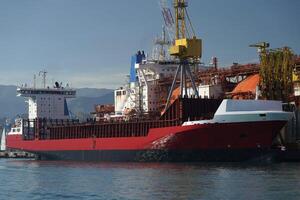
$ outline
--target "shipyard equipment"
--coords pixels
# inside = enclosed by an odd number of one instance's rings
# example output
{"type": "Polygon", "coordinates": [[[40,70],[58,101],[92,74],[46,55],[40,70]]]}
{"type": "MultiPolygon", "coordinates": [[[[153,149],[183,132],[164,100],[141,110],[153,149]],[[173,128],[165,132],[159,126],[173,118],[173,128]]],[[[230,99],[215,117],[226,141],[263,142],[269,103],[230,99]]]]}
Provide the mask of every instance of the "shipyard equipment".
{"type": "Polygon", "coordinates": [[[260,88],[263,99],[288,101],[293,92],[293,83],[292,81],[294,64],[295,62],[294,58],[295,58],[293,53],[291,49],[287,47],[280,48],[274,49],[268,49],[270,43],[262,42],[249,46],[252,47],[257,47],[259,52],[260,60],[260,88]]]}
{"type": "Polygon", "coordinates": [[[195,36],[195,32],[186,8],[188,3],[184,0],[174,0],[175,20],[175,39],[174,44],[170,47],[169,52],[170,50],[170,55],[174,56],[179,59],[180,63],[175,74],[169,94],[167,99],[166,108],[168,108],[173,91],[176,83],[177,77],[180,71],[180,96],[183,97],[187,94],[187,78],[190,77],[192,87],[194,92],[194,95],[198,97],[198,93],[193,76],[190,69],[190,65],[194,65],[201,58],[202,52],[202,41],[195,36]]]}
{"type": "Polygon", "coordinates": [[[261,53],[266,52],[267,48],[269,48],[270,44],[266,42],[260,42],[258,43],[249,45],[249,47],[253,47],[257,48],[258,52],[261,53]]]}

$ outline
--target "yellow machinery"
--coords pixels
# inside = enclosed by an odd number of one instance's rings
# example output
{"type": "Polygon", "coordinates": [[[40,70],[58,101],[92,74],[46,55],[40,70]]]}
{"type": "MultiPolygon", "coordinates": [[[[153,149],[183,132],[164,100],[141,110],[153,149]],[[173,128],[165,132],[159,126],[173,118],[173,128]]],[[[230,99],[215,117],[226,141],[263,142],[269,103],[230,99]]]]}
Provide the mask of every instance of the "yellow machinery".
{"type": "Polygon", "coordinates": [[[176,30],[175,39],[175,44],[170,47],[170,54],[174,56],[181,58],[179,59],[195,58],[197,59],[201,58],[202,54],[202,42],[201,40],[196,38],[193,27],[188,14],[187,9],[186,11],[187,3],[183,0],[174,0],[175,18],[175,26],[176,30]],[[187,28],[186,20],[186,16],[187,18],[193,35],[191,38],[187,38],[190,34],[187,28]]]}
{"type": "Polygon", "coordinates": [[[202,51],[201,50],[201,40],[196,38],[196,37],[191,38],[193,39],[187,39],[187,38],[175,40],[175,45],[171,46],[170,49],[170,54],[177,57],[185,59],[186,58],[200,58],[201,56],[202,51]]]}
{"type": "Polygon", "coordinates": [[[300,80],[300,75],[296,75],[298,74],[295,72],[293,72],[293,82],[299,82],[300,80]]]}
{"type": "Polygon", "coordinates": [[[170,50],[170,55],[177,57],[179,59],[180,63],[178,67],[167,99],[166,108],[167,108],[175,86],[178,75],[180,71],[180,95],[183,97],[187,95],[187,79],[189,76],[191,83],[195,96],[199,96],[190,68],[191,65],[195,65],[198,62],[202,55],[202,41],[196,38],[195,34],[190,18],[186,9],[187,5],[186,0],[174,0],[175,18],[175,27],[176,31],[174,44],[170,47],[169,52],[170,50]],[[189,24],[186,23],[188,20],[189,24]]]}
{"type": "Polygon", "coordinates": [[[293,71],[293,77],[294,91],[294,95],[296,96],[300,96],[300,59],[298,58],[296,58],[295,67],[293,71]]]}
{"type": "Polygon", "coordinates": [[[296,56],[295,61],[296,59],[295,66],[293,72],[293,82],[299,82],[300,84],[300,59],[299,57],[297,58],[296,56]]]}

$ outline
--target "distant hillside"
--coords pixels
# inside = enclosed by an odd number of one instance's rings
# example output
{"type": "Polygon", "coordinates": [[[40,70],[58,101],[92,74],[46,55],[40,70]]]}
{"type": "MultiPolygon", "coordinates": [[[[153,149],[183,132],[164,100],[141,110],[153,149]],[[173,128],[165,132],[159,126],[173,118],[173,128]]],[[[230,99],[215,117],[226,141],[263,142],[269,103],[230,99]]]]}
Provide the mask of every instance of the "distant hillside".
{"type": "MultiPolygon", "coordinates": [[[[77,98],[73,99],[68,102],[70,111],[75,114],[80,112],[81,113],[89,113],[94,110],[94,105],[96,104],[113,103],[113,90],[103,88],[99,89],[95,88],[78,88],[77,91],[77,98]]],[[[12,86],[0,85],[0,118],[8,117],[11,118],[22,114],[27,113],[27,105],[25,102],[24,98],[20,97],[16,97],[16,86],[12,86]]]]}
{"type": "Polygon", "coordinates": [[[12,86],[0,85],[0,118],[7,117],[14,117],[20,114],[22,114],[26,112],[27,110],[27,106],[23,98],[17,97],[16,96],[16,86],[12,86]]]}
{"type": "Polygon", "coordinates": [[[100,97],[104,95],[111,94],[113,93],[113,90],[109,89],[101,88],[100,89],[94,88],[81,88],[77,89],[77,97],[100,97]]]}
{"type": "Polygon", "coordinates": [[[94,97],[82,96],[75,99],[71,100],[68,102],[69,110],[73,113],[75,114],[80,113],[89,113],[93,111],[94,111],[94,106],[97,104],[109,104],[113,103],[113,93],[112,91],[109,93],[107,93],[102,96],[94,97]]]}

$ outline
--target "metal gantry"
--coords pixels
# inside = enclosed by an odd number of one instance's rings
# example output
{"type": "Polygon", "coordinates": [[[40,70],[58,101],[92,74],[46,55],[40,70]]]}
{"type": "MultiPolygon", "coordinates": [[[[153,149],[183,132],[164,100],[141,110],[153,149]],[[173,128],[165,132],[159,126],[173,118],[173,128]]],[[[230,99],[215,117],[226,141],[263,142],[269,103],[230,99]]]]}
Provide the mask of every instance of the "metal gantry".
{"type": "Polygon", "coordinates": [[[184,0],[174,0],[175,20],[175,29],[176,31],[174,44],[170,47],[169,52],[170,50],[170,55],[175,56],[179,60],[179,64],[170,89],[165,108],[165,110],[168,108],[173,91],[175,87],[177,78],[180,72],[180,96],[183,97],[187,94],[187,80],[190,79],[191,83],[194,93],[194,95],[198,97],[198,93],[194,79],[190,69],[190,65],[194,65],[201,58],[202,50],[202,43],[201,39],[197,39],[189,16],[186,8],[188,3],[184,0]],[[190,22],[188,27],[186,21],[190,22]],[[192,32],[192,37],[190,36],[192,32]]]}

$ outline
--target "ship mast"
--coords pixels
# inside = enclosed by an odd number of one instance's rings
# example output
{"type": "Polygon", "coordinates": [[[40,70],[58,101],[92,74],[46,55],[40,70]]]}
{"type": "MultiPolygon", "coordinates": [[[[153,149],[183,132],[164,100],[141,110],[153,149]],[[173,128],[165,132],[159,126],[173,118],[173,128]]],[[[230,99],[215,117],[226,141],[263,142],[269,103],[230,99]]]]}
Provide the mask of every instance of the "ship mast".
{"type": "Polygon", "coordinates": [[[33,79],[34,83],[33,81],[33,87],[35,90],[36,86],[36,74],[34,74],[33,79]]]}
{"type": "Polygon", "coordinates": [[[43,88],[46,88],[46,76],[47,72],[48,71],[44,70],[39,72],[39,76],[42,76],[43,82],[43,88]]]}
{"type": "Polygon", "coordinates": [[[168,39],[166,35],[165,25],[164,27],[163,25],[162,29],[162,33],[160,38],[156,38],[154,43],[155,45],[153,53],[153,59],[156,60],[160,61],[167,60],[168,58],[166,51],[167,51],[167,47],[170,46],[171,42],[168,39]]]}

